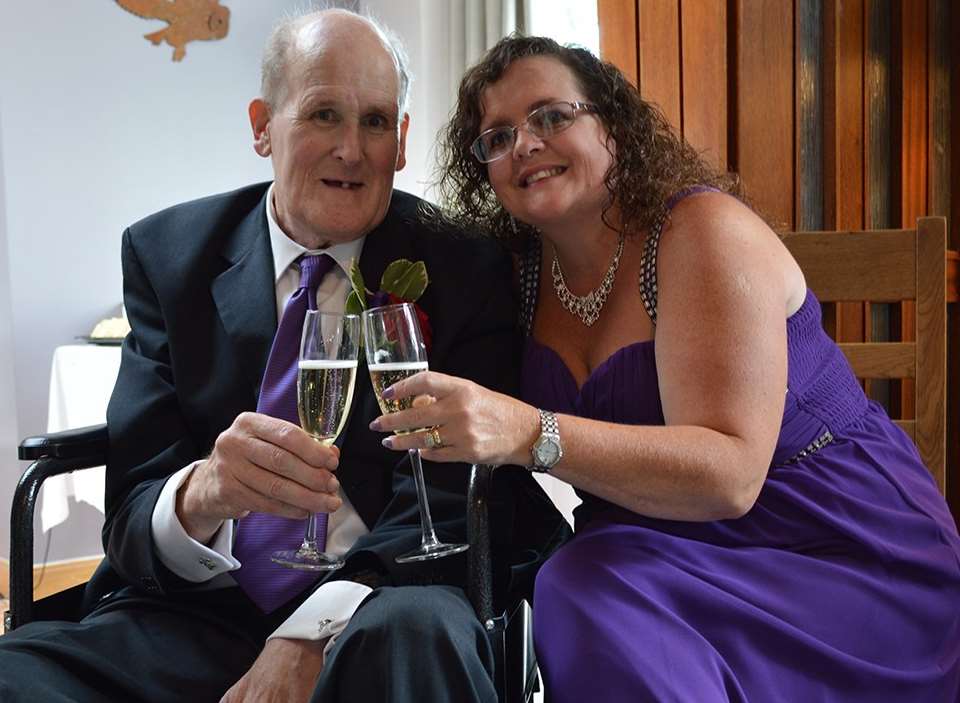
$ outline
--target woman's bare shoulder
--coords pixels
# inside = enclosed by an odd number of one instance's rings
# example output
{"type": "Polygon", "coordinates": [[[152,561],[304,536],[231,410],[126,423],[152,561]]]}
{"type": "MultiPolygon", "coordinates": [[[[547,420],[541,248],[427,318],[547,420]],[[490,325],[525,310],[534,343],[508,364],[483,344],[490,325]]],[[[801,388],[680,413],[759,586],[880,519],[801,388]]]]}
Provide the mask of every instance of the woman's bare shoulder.
{"type": "Polygon", "coordinates": [[[662,234],[658,265],[665,283],[672,276],[679,278],[694,276],[706,280],[752,281],[782,295],[785,315],[789,316],[802,303],[806,289],[802,273],[777,234],[755,211],[734,196],[716,192],[705,192],[685,197],[673,209],[662,234]]]}

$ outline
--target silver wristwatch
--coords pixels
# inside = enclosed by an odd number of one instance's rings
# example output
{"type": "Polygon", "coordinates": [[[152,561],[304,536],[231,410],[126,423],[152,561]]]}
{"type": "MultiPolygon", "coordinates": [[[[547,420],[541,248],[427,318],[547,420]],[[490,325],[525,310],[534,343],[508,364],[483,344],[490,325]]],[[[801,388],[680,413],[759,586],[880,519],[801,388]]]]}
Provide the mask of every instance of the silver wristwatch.
{"type": "Polygon", "coordinates": [[[541,434],[531,447],[532,462],[531,471],[540,472],[549,472],[559,461],[564,456],[559,433],[559,425],[555,414],[551,412],[540,409],[539,412],[541,424],[541,434]]]}

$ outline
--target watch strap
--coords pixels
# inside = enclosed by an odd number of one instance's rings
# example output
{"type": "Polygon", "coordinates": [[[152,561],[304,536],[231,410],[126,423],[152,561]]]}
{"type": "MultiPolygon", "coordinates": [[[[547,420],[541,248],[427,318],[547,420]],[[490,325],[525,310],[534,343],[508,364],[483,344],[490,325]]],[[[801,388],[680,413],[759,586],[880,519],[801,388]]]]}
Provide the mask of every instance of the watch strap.
{"type": "Polygon", "coordinates": [[[541,434],[547,434],[559,437],[559,424],[555,414],[552,412],[541,409],[537,409],[540,415],[541,425],[541,434]]]}

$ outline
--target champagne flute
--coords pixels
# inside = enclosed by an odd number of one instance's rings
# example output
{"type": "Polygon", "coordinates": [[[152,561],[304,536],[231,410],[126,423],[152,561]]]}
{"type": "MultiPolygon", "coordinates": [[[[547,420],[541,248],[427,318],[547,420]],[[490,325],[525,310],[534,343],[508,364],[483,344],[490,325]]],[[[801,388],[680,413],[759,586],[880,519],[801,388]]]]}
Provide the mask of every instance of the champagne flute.
{"type": "MultiPolygon", "coordinates": [[[[398,382],[428,368],[426,351],[414,308],[408,303],[368,309],[362,313],[366,354],[372,385],[382,412],[391,413],[412,408],[414,397],[383,399],[383,391],[398,382]]],[[[420,547],[397,557],[395,562],[404,563],[431,560],[465,551],[469,544],[449,544],[440,542],[435,534],[428,503],[419,449],[410,449],[409,453],[416,487],[421,520],[422,538],[420,547]]],[[[420,428],[412,430],[396,431],[398,435],[432,429],[420,428]]]]}
{"type": "MultiPolygon", "coordinates": [[[[298,362],[297,392],[299,417],[302,428],[317,441],[327,446],[334,443],[345,425],[352,402],[357,368],[360,337],[360,318],[356,315],[342,315],[311,310],[306,313],[298,362]]],[[[273,562],[289,568],[313,571],[333,570],[343,565],[343,560],[321,550],[316,533],[316,514],[311,514],[307,520],[305,536],[299,549],[275,551],[271,556],[273,562]]]]}

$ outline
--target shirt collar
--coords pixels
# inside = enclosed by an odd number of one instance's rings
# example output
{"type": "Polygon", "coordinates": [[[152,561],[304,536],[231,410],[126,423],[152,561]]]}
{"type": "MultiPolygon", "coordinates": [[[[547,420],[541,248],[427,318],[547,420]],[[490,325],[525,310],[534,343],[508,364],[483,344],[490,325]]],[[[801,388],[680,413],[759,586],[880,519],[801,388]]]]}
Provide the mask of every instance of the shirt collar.
{"type": "Polygon", "coordinates": [[[276,283],[296,259],[305,254],[326,254],[333,258],[348,277],[351,259],[359,259],[365,239],[365,235],[355,240],[332,245],[324,250],[309,250],[294,241],[283,232],[276,220],[273,209],[273,183],[268,190],[266,199],[266,214],[273,258],[276,283]]]}

